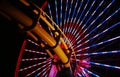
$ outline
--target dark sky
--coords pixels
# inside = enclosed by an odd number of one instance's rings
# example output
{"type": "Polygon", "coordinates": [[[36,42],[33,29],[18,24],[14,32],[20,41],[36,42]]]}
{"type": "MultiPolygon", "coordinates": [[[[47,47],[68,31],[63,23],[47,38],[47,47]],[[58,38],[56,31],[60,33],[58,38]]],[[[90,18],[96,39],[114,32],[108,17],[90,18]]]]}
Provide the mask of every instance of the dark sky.
{"type": "Polygon", "coordinates": [[[2,59],[0,63],[0,68],[3,68],[1,69],[0,70],[0,76],[3,77],[13,77],[14,72],[15,68],[15,67],[19,53],[20,49],[21,48],[25,33],[24,35],[24,33],[20,33],[20,32],[17,27],[17,25],[15,25],[2,17],[1,15],[0,17],[0,36],[1,34],[0,39],[0,47],[1,45],[0,50],[1,51],[0,56],[1,58],[0,59],[2,59]]]}

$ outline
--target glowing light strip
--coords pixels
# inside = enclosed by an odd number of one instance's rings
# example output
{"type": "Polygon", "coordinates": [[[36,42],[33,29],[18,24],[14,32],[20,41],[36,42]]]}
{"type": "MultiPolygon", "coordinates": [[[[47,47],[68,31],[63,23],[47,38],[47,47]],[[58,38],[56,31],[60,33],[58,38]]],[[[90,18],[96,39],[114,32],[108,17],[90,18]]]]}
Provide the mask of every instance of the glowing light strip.
{"type": "MultiPolygon", "coordinates": [[[[50,18],[53,19],[52,13],[51,10],[50,3],[48,3],[48,9],[50,14],[50,18]]],[[[52,31],[50,34],[53,36],[52,31]]],[[[51,31],[50,27],[49,29],[48,27],[49,31],[51,31]]],[[[53,22],[52,25],[54,26],[53,22]]]]}
{"type": "Polygon", "coordinates": [[[68,0],[66,0],[66,6],[65,10],[65,14],[64,18],[65,16],[64,21],[64,26],[66,22],[67,11],[68,7],[68,0]]]}
{"type": "Polygon", "coordinates": [[[77,39],[73,38],[72,37],[73,43],[74,45],[76,40],[77,41],[80,37],[79,35],[80,35],[78,31],[76,29],[74,35],[77,35],[75,36],[76,38],[77,39]],[[76,34],[76,32],[77,32],[77,33],[76,34]]]}
{"type": "Polygon", "coordinates": [[[75,5],[74,8],[74,9],[71,20],[69,21],[72,22],[76,11],[78,3],[78,0],[77,0],[75,5]]]}
{"type": "Polygon", "coordinates": [[[113,13],[109,16],[101,23],[97,26],[91,31],[87,34],[80,40],[79,39],[78,43],[82,43],[80,42],[86,38],[96,30],[98,29],[96,28],[98,28],[104,24],[106,21],[107,23],[107,20],[114,16],[117,12],[118,14],[118,12],[120,9],[120,8],[118,9],[113,13]]]}
{"type": "Polygon", "coordinates": [[[96,1],[97,0],[94,0],[90,6],[90,7],[85,14],[83,19],[82,20],[79,25],[81,25],[82,24],[84,20],[87,16],[89,13],[91,9],[94,5],[96,1]]]}
{"type": "Polygon", "coordinates": [[[30,52],[39,54],[46,55],[48,54],[46,53],[37,51],[25,49],[26,52],[30,52]]]}
{"type": "Polygon", "coordinates": [[[62,26],[62,0],[61,0],[60,9],[60,26],[62,26]]]}
{"type": "MultiPolygon", "coordinates": [[[[88,3],[86,3],[84,8],[83,9],[81,14],[80,15],[79,19],[81,19],[81,18],[83,15],[84,11],[85,11],[87,6],[89,2],[89,0],[86,2],[88,3]]],[[[72,32],[71,30],[73,29],[73,28],[69,30],[72,32]]],[[[71,36],[67,37],[70,38],[70,37],[71,36]]],[[[75,7],[75,9],[76,9],[76,8],[75,7]]],[[[73,25],[72,24],[72,26],[73,26],[73,25]]]]}
{"type": "Polygon", "coordinates": [[[83,0],[81,0],[81,2],[78,9],[74,19],[73,23],[75,23],[79,13],[81,9],[82,3],[83,5],[83,0]]]}
{"type": "Polygon", "coordinates": [[[38,44],[33,41],[29,39],[27,39],[27,41],[37,46],[40,46],[38,44]]]}
{"type": "Polygon", "coordinates": [[[85,70],[85,71],[92,75],[96,77],[100,77],[100,76],[86,69],[85,70]]]}
{"type": "MultiPolygon", "coordinates": [[[[70,22],[71,24],[69,25],[73,26],[74,23],[72,23],[73,21],[74,16],[77,8],[78,2],[78,0],[77,0],[75,5],[74,10],[72,14],[72,16],[70,22]]],[[[75,28],[69,28],[71,29],[67,31],[70,31],[73,35],[73,31],[71,31],[75,28]]],[[[71,35],[68,35],[68,38],[71,38],[71,35]]]]}
{"type": "MultiPolygon", "coordinates": [[[[102,1],[101,2],[94,11],[85,23],[82,27],[82,29],[84,29],[84,28],[90,20],[94,15],[96,12],[97,10],[98,12],[98,10],[101,6],[103,4],[104,0],[102,1]]],[[[80,30],[80,32],[81,32],[81,31],[80,30]]],[[[84,32],[85,31],[83,31],[83,32],[84,32]]]]}
{"type": "MultiPolygon", "coordinates": [[[[94,0],[91,5],[89,9],[87,11],[84,17],[80,23],[80,26],[82,24],[84,20],[87,16],[91,9],[95,3],[96,0],[94,0]]],[[[74,33],[75,29],[74,27],[74,30],[72,31],[75,35],[77,31],[75,32],[74,33]]],[[[75,36],[79,38],[81,37],[79,36],[75,36]]],[[[72,39],[74,38],[68,37],[72,39]]],[[[73,43],[74,45],[74,40],[73,43]]],[[[76,40],[77,40],[77,39],[76,38],[76,40]]]]}
{"type": "MultiPolygon", "coordinates": [[[[77,13],[74,19],[73,23],[75,23],[79,13],[80,13],[81,7],[83,4],[83,0],[81,0],[80,6],[79,7],[77,11],[77,13]]],[[[78,25],[79,19],[78,17],[77,23],[78,25]]]]}
{"type": "Polygon", "coordinates": [[[82,71],[81,74],[82,72],[83,77],[89,77],[86,71],[85,72],[85,68],[81,67],[82,71]]]}
{"type": "Polygon", "coordinates": [[[57,5],[57,1],[55,0],[55,5],[56,17],[56,24],[58,24],[58,14],[57,5]]]}
{"type": "Polygon", "coordinates": [[[99,33],[87,40],[84,43],[81,44],[80,41],[78,42],[79,45],[77,46],[80,47],[87,43],[90,41],[105,33],[106,32],[117,26],[119,26],[120,22],[116,23],[108,28],[99,33]],[[80,43],[80,44],[79,43],[80,43]]]}
{"type": "Polygon", "coordinates": [[[51,10],[50,4],[48,2],[48,8],[50,15],[50,16],[52,20],[53,18],[51,10]]]}
{"type": "Polygon", "coordinates": [[[77,73],[79,77],[84,77],[79,73],[77,73]]]}
{"type": "Polygon", "coordinates": [[[45,76],[50,69],[50,67],[49,67],[45,70],[47,71],[43,71],[44,73],[43,72],[42,77],[45,76]]]}
{"type": "Polygon", "coordinates": [[[48,59],[45,57],[41,57],[43,58],[32,58],[26,59],[22,59],[22,61],[30,61],[41,60],[48,59]]]}
{"type": "Polygon", "coordinates": [[[90,53],[80,54],[75,55],[77,56],[87,56],[98,55],[109,54],[120,53],[120,50],[113,50],[115,51],[111,51],[99,52],[90,53]]]}
{"type": "MultiPolygon", "coordinates": [[[[50,68],[51,65],[50,65],[48,66],[46,67],[48,68],[45,68],[34,77],[37,77],[47,69],[51,69],[50,68]]],[[[46,73],[46,72],[45,71],[45,73],[46,73]]]]}
{"type": "MultiPolygon", "coordinates": [[[[112,38],[98,43],[96,44],[94,44],[90,46],[83,48],[78,50],[77,52],[83,51],[91,48],[94,47],[101,45],[105,43],[110,42],[116,40],[120,38],[120,36],[119,36],[112,38]]],[[[75,49],[74,48],[74,50],[75,50],[75,49]]]]}
{"type": "MultiPolygon", "coordinates": [[[[71,45],[73,42],[73,41],[69,36],[71,35],[71,37],[75,38],[77,38],[75,34],[73,33],[71,34],[71,31],[69,30],[66,32],[64,32],[68,34],[67,37],[67,38],[70,38],[70,39],[67,39],[70,41],[71,39],[71,45]],[[74,37],[74,36],[75,36],[76,37],[74,37]]],[[[68,27],[71,29],[73,29],[73,27],[68,27]]],[[[64,29],[65,29],[65,28],[64,27],[64,29]]],[[[79,35],[79,34],[78,33],[78,35],[79,35]]]]}
{"type": "MultiPolygon", "coordinates": [[[[72,47],[73,45],[73,41],[75,41],[77,37],[76,38],[76,34],[75,36],[73,33],[71,37],[74,37],[74,40],[70,39],[70,38],[68,39],[72,47]]],[[[71,35],[71,32],[69,31],[64,33],[70,33],[71,35]]],[[[72,28],[74,27],[69,27],[72,28]]],[[[64,29],[65,29],[65,28],[64,27],[64,29]]]]}
{"type": "MultiPolygon", "coordinates": [[[[80,21],[81,17],[82,17],[85,10],[89,2],[89,0],[87,0],[87,3],[86,3],[84,8],[83,9],[82,13],[80,14],[78,22],[80,21]]],[[[81,26],[81,24],[78,25],[81,26]]]]}
{"type": "MultiPolygon", "coordinates": [[[[68,12],[67,23],[67,24],[71,23],[69,22],[71,11],[73,3],[73,0],[71,0],[70,7],[69,11],[68,12]]],[[[68,25],[65,31],[69,30],[69,29],[68,25]]]]}
{"type": "Polygon", "coordinates": [[[64,21],[64,26],[63,31],[64,33],[66,29],[64,29],[66,26],[67,17],[68,5],[68,0],[66,0],[66,6],[65,10],[65,14],[64,18],[65,16],[64,21]]]}
{"type": "Polygon", "coordinates": [[[100,17],[101,17],[104,12],[109,9],[109,7],[113,4],[115,0],[113,0],[110,4],[109,2],[109,6],[108,4],[107,7],[100,13],[99,14],[91,23],[82,33],[80,36],[81,36],[93,25],[99,18],[100,17]]]}
{"type": "Polygon", "coordinates": [[[119,69],[120,71],[120,67],[111,65],[99,63],[93,62],[89,62],[90,64],[100,66],[111,68],[115,69],[119,69]]]}
{"type": "MultiPolygon", "coordinates": [[[[24,68],[22,68],[18,71],[23,71],[29,69],[40,65],[43,64],[47,63],[49,61],[44,61],[39,63],[38,63],[24,68]]],[[[52,63],[51,62],[50,60],[48,64],[52,63]]]]}
{"type": "MultiPolygon", "coordinates": [[[[48,67],[51,66],[47,64],[45,65],[44,65],[41,67],[27,74],[25,77],[27,77],[33,74],[41,69],[44,69],[42,68],[47,67],[45,66],[48,65],[48,67]]],[[[45,68],[45,69],[46,69],[47,68],[45,68]]]]}
{"type": "MultiPolygon", "coordinates": [[[[81,29],[83,29],[93,16],[103,3],[104,1],[105,0],[101,1],[101,2],[98,6],[94,11],[90,17],[88,18],[87,22],[83,25],[81,29]]],[[[78,39],[81,37],[79,34],[78,39]]],[[[82,30],[80,30],[79,32],[80,34],[82,30]]],[[[79,21],[79,20],[78,18],[77,25],[79,21]]],[[[84,32],[84,31],[83,30],[83,32],[84,32]]],[[[75,32],[75,34],[76,34],[76,33],[75,32]]],[[[82,34],[81,33],[81,35],[82,35],[82,34]]],[[[73,43],[74,45],[74,42],[73,43]]]]}
{"type": "Polygon", "coordinates": [[[68,13],[67,22],[68,24],[70,16],[73,3],[73,0],[71,0],[70,8],[68,13]]]}
{"type": "MultiPolygon", "coordinates": [[[[95,30],[101,26],[111,18],[116,14],[118,13],[119,10],[120,12],[120,8],[118,9],[108,17],[101,23],[95,28],[91,31],[88,33],[90,34],[95,31],[95,30]]],[[[84,36],[87,37],[87,36],[88,35],[84,36]]]]}
{"type": "Polygon", "coordinates": [[[46,74],[45,77],[48,77],[48,74],[46,74]]]}

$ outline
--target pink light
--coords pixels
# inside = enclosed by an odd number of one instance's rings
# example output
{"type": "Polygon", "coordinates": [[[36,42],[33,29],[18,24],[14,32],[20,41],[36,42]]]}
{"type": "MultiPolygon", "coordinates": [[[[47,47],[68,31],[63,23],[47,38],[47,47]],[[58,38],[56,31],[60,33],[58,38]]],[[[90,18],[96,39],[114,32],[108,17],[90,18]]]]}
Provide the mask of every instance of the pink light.
{"type": "Polygon", "coordinates": [[[52,66],[48,77],[56,77],[56,75],[58,71],[56,65],[53,64],[52,66]]]}

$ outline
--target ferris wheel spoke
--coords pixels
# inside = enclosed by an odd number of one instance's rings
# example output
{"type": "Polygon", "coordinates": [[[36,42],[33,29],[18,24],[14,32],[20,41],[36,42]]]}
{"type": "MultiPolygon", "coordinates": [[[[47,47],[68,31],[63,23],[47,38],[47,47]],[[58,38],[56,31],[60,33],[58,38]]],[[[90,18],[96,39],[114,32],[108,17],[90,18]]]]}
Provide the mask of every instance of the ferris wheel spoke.
{"type": "Polygon", "coordinates": [[[38,66],[44,64],[48,62],[46,61],[42,61],[44,62],[37,63],[23,68],[19,69],[19,71],[24,71],[38,66]]]}
{"type": "Polygon", "coordinates": [[[43,58],[30,58],[22,59],[22,61],[31,61],[40,60],[44,60],[48,58],[44,57],[41,57],[43,58]]]}
{"type": "Polygon", "coordinates": [[[120,67],[118,66],[116,66],[105,64],[93,62],[91,62],[89,63],[93,65],[100,66],[110,68],[116,69],[120,70],[120,67]]]}
{"type": "Polygon", "coordinates": [[[78,43],[79,44],[78,47],[80,47],[83,46],[84,44],[86,44],[92,40],[93,40],[101,35],[116,27],[119,26],[120,22],[116,23],[108,28],[107,28],[101,32],[100,32],[94,36],[90,38],[87,40],[85,42],[81,43],[80,42],[78,43]],[[80,44],[79,43],[80,43],[80,44]]]}
{"type": "Polygon", "coordinates": [[[47,53],[36,51],[28,49],[25,49],[25,52],[34,53],[43,55],[47,55],[47,53]]]}
{"type": "MultiPolygon", "coordinates": [[[[47,67],[45,66],[50,67],[46,65],[48,64],[45,65],[44,65],[37,69],[27,74],[25,77],[28,77],[35,73],[44,68],[44,70],[48,69],[44,67],[47,67]]],[[[49,64],[51,63],[47,63],[49,64]]]]}
{"type": "Polygon", "coordinates": [[[84,70],[86,71],[90,74],[96,77],[100,77],[100,76],[92,72],[87,69],[84,70]]]}
{"type": "MultiPolygon", "coordinates": [[[[90,25],[87,25],[89,26],[85,29],[83,31],[80,35],[81,37],[94,23],[104,14],[102,13],[106,12],[109,8],[114,2],[114,0],[110,3],[108,3],[110,4],[105,7],[107,8],[104,8],[102,12],[100,12],[98,16],[92,21],[90,25]]],[[[85,25],[81,28],[83,29],[83,28],[85,25]]],[[[95,10],[93,13],[93,15],[95,11],[96,12],[95,10]]],[[[102,1],[101,4],[103,3],[102,1]]],[[[98,9],[100,6],[97,8],[98,9]]]]}
{"type": "Polygon", "coordinates": [[[120,50],[115,50],[114,51],[110,51],[98,52],[88,53],[80,54],[75,55],[77,56],[89,56],[100,55],[109,54],[113,54],[120,53],[120,50]]]}
{"type": "Polygon", "coordinates": [[[91,48],[94,47],[107,43],[118,39],[120,38],[120,36],[119,36],[112,38],[98,43],[96,44],[94,44],[90,46],[88,46],[84,48],[78,50],[77,52],[83,51],[91,48]]]}
{"type": "MultiPolygon", "coordinates": [[[[78,44],[82,42],[83,40],[89,36],[101,26],[106,22],[109,20],[107,19],[109,19],[119,12],[120,8],[118,9],[113,13],[109,16],[101,23],[92,30],[82,38],[81,37],[81,41],[80,39],[78,44]]],[[[118,22],[118,24],[119,24],[119,23],[118,22]]]]}
{"type": "Polygon", "coordinates": [[[39,77],[41,74],[44,75],[50,70],[50,65],[46,67],[45,65],[45,68],[43,70],[38,73],[37,73],[35,77],[39,77]]]}

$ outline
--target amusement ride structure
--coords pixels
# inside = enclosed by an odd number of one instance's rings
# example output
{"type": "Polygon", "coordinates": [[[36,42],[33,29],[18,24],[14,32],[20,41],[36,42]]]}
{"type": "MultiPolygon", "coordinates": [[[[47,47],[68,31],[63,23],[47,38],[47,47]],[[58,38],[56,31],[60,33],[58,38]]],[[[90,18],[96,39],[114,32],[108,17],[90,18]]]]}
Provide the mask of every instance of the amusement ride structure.
{"type": "Polygon", "coordinates": [[[120,25],[120,4],[119,0],[44,0],[46,1],[40,0],[15,0],[11,1],[7,0],[2,0],[0,4],[0,14],[10,21],[15,23],[21,32],[27,33],[26,34],[26,36],[21,47],[16,65],[14,76],[15,77],[105,77],[109,76],[113,77],[110,71],[113,70],[117,71],[115,75],[113,76],[120,76],[120,25]],[[100,72],[101,70],[99,69],[106,70],[110,73],[105,74],[105,73],[100,72]]]}

